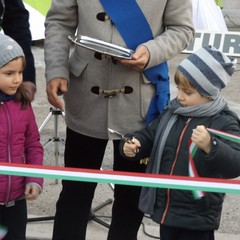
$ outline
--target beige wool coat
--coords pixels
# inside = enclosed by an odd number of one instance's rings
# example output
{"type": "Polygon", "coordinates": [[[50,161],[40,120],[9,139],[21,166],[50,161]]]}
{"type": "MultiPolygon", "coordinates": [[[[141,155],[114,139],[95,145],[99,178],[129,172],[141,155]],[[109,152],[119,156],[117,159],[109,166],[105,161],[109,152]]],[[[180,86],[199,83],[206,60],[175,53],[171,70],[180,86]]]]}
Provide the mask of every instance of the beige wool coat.
{"type": "MultiPolygon", "coordinates": [[[[127,47],[125,43],[115,26],[110,20],[101,21],[96,18],[97,14],[105,11],[98,0],[52,0],[52,4],[48,13],[45,24],[46,28],[45,49],[46,77],[47,82],[56,77],[66,78],[69,82],[69,87],[68,92],[64,95],[66,124],[71,129],[85,135],[103,139],[117,139],[120,137],[108,132],[108,128],[114,129],[123,133],[135,131],[144,127],[146,115],[150,101],[155,93],[155,88],[144,76],[141,72],[128,68],[122,64],[102,55],[100,60],[94,52],[75,45],[72,50],[68,35],[79,34],[95,38],[122,46],[127,47]],[[130,87],[133,91],[127,94],[123,93],[118,93],[111,97],[107,97],[103,93],[98,94],[94,93],[93,89],[109,90],[120,89],[126,87],[130,87]]],[[[150,55],[150,59],[146,68],[152,67],[170,59],[178,54],[185,49],[193,37],[194,33],[192,21],[192,11],[191,0],[136,0],[147,19],[153,33],[154,39],[142,44],[148,48],[150,55]]]]}

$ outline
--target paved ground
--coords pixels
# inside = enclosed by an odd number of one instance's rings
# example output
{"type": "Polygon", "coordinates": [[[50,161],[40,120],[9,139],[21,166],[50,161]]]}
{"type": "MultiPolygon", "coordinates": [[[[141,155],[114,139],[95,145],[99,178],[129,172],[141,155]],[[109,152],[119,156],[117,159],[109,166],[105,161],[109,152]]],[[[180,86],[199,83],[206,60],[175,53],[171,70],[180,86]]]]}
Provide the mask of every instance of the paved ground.
{"type": "MultiPolygon", "coordinates": [[[[50,106],[47,101],[45,90],[44,68],[42,43],[37,43],[33,48],[37,70],[37,85],[38,89],[35,100],[33,103],[34,110],[36,114],[37,120],[39,126],[44,126],[41,132],[41,140],[45,147],[45,165],[62,165],[65,133],[65,127],[64,120],[62,115],[52,115],[50,111],[50,106]],[[49,121],[46,121],[47,116],[50,117],[49,121]],[[60,138],[60,142],[55,140],[60,138]]],[[[220,229],[216,232],[216,240],[236,240],[240,238],[240,195],[227,194],[225,201],[220,229]]],[[[61,185],[53,179],[46,179],[44,190],[39,199],[33,202],[29,202],[28,206],[29,212],[29,218],[38,216],[42,217],[47,216],[53,216],[55,211],[55,205],[61,185]]],[[[27,231],[28,239],[51,239],[52,225],[52,221],[41,221],[39,222],[29,222],[27,231]]],[[[238,65],[237,71],[228,88],[222,92],[236,112],[240,115],[239,99],[240,79],[240,66],[238,65]]],[[[107,232],[107,228],[93,220],[91,220],[88,227],[87,240],[102,240],[106,239],[107,232]]],[[[146,240],[151,239],[159,235],[158,225],[154,224],[151,220],[145,218],[139,234],[139,240],[146,240]],[[146,232],[153,236],[148,236],[143,232],[145,226],[146,232]]],[[[93,208],[113,197],[113,192],[111,186],[106,184],[100,184],[97,189],[93,204],[93,208]]],[[[111,216],[111,203],[107,205],[94,213],[100,218],[97,218],[109,223],[111,216]]],[[[105,155],[103,169],[111,169],[112,147],[110,141],[105,155]]],[[[179,62],[186,56],[182,54],[170,61],[170,71],[172,75],[179,62]]],[[[171,84],[172,97],[177,93],[175,87],[171,84]]]]}

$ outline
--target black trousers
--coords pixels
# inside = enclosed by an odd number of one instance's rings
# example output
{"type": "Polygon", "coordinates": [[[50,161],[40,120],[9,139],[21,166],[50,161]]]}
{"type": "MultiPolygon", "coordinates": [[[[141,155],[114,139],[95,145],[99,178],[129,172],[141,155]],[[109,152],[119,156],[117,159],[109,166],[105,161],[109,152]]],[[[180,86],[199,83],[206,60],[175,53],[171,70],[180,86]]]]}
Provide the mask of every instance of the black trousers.
{"type": "Polygon", "coordinates": [[[163,240],[214,240],[214,230],[205,231],[193,230],[186,229],[180,228],[171,227],[163,225],[160,225],[160,239],[163,240]]]}
{"type": "Polygon", "coordinates": [[[27,210],[26,201],[27,200],[23,199],[15,202],[15,205],[10,207],[2,206],[0,206],[0,225],[6,227],[8,231],[6,236],[5,236],[4,240],[24,240],[26,239],[26,235],[27,215],[27,210]]]}
{"type": "MultiPolygon", "coordinates": [[[[88,224],[90,211],[95,189],[97,184],[95,183],[91,183],[71,181],[62,181],[62,190],[56,205],[56,212],[53,233],[53,240],[85,240],[87,224],[88,224]]],[[[143,213],[138,210],[138,202],[141,189],[140,187],[127,186],[119,185],[115,185],[114,192],[114,201],[112,211],[112,219],[107,240],[137,240],[137,233],[143,218],[143,213]]],[[[108,141],[89,137],[79,134],[67,128],[66,144],[65,147],[65,166],[70,167],[96,169],[100,169],[103,159],[106,147],[108,141]]],[[[113,166],[114,170],[134,172],[145,172],[145,165],[142,165],[137,162],[128,161],[122,158],[119,153],[118,148],[119,141],[113,141],[114,147],[114,159],[113,166]]]]}

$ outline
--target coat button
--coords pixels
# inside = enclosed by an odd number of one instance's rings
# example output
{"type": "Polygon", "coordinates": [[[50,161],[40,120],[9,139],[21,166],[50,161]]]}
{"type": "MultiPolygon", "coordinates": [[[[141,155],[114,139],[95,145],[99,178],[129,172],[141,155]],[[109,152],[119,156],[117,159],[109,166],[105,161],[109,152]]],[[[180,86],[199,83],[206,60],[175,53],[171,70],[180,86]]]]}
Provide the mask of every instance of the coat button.
{"type": "Polygon", "coordinates": [[[212,137],[212,143],[215,147],[217,145],[217,141],[215,137],[212,137]]]}
{"type": "Polygon", "coordinates": [[[115,65],[117,64],[117,60],[113,57],[110,56],[106,54],[103,54],[99,52],[95,52],[94,55],[95,58],[99,60],[108,59],[109,59],[113,62],[111,63],[115,65]]]}
{"type": "Polygon", "coordinates": [[[99,21],[105,21],[110,20],[110,17],[105,13],[107,12],[101,12],[97,14],[96,17],[99,21]]]}
{"type": "Polygon", "coordinates": [[[95,52],[94,55],[95,58],[99,60],[102,60],[102,54],[98,52],[95,52]]]}

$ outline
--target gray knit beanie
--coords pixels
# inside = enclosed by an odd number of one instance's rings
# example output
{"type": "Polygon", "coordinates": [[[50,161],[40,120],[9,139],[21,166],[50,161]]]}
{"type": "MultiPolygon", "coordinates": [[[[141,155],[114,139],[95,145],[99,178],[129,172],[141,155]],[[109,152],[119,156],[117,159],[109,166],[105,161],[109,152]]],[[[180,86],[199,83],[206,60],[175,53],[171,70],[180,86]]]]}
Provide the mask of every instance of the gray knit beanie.
{"type": "Polygon", "coordinates": [[[2,67],[9,62],[14,59],[21,56],[24,57],[24,54],[22,49],[18,43],[14,40],[8,36],[3,34],[0,34],[0,68],[2,67]]]}
{"type": "Polygon", "coordinates": [[[179,64],[178,69],[191,83],[203,96],[209,96],[213,98],[216,98],[221,90],[227,85],[230,79],[236,68],[237,60],[231,57],[229,57],[215,48],[209,45],[210,46],[205,46],[190,55],[179,64]]]}

